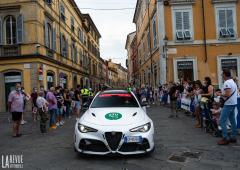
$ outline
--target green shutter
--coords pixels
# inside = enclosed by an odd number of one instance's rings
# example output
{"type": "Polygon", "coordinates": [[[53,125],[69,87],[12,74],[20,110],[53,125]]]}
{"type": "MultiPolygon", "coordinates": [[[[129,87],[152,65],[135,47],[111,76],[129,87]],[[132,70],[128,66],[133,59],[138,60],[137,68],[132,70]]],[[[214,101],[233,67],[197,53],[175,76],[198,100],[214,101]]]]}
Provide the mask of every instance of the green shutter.
{"type": "Polygon", "coordinates": [[[60,33],[60,52],[62,56],[63,54],[63,35],[64,34],[60,33]]]}
{"type": "Polygon", "coordinates": [[[23,31],[24,33],[23,26],[23,16],[21,13],[17,18],[17,43],[23,43],[23,31]]]}
{"type": "Polygon", "coordinates": [[[46,19],[45,20],[45,46],[49,47],[49,41],[48,36],[49,38],[48,31],[48,23],[46,19]]]}
{"type": "Polygon", "coordinates": [[[66,39],[66,58],[68,58],[69,51],[68,47],[69,49],[68,43],[68,39],[66,39]]]}
{"type": "Polygon", "coordinates": [[[53,33],[52,37],[53,39],[52,44],[53,42],[52,46],[54,51],[56,51],[56,29],[54,27],[53,30],[52,35],[53,33]]]}

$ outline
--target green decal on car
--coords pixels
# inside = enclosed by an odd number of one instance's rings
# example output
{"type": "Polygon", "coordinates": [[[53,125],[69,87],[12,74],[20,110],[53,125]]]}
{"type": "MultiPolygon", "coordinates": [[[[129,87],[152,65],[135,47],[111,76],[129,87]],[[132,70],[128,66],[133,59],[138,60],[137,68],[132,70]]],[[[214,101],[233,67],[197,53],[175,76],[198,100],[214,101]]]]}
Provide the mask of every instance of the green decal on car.
{"type": "Polygon", "coordinates": [[[112,112],[105,115],[106,120],[107,119],[110,120],[117,120],[122,118],[122,114],[116,112],[112,112]]]}

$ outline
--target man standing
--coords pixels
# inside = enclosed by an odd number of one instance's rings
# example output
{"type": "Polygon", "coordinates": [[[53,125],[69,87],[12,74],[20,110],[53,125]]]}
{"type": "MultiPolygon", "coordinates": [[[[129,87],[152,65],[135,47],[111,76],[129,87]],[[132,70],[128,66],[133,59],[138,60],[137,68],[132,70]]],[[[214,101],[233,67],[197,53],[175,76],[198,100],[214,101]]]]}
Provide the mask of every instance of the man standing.
{"type": "Polygon", "coordinates": [[[176,107],[177,105],[176,101],[177,103],[177,98],[176,94],[177,88],[176,84],[172,82],[170,82],[170,89],[168,94],[170,97],[171,115],[170,113],[169,118],[178,117],[177,111],[176,107]]]}
{"type": "Polygon", "coordinates": [[[55,119],[57,111],[57,100],[54,94],[55,88],[53,87],[51,87],[49,92],[47,93],[46,100],[47,100],[49,105],[48,106],[49,113],[50,115],[50,119],[49,123],[50,125],[50,129],[56,129],[57,127],[55,123],[55,119]]]}
{"type": "Polygon", "coordinates": [[[222,139],[217,143],[220,145],[227,145],[230,143],[237,143],[237,139],[236,138],[237,132],[235,116],[235,108],[237,104],[237,86],[236,84],[231,77],[231,74],[229,70],[224,70],[222,75],[225,82],[224,83],[222,91],[223,96],[222,96],[225,100],[224,105],[222,109],[220,119],[220,123],[222,130],[222,135],[223,139],[222,139]],[[228,136],[227,126],[227,122],[228,118],[231,124],[231,128],[232,132],[230,136],[228,136]]]}
{"type": "Polygon", "coordinates": [[[24,96],[21,91],[21,84],[19,83],[16,84],[16,89],[12,91],[9,95],[8,100],[8,108],[11,113],[12,113],[13,129],[13,137],[20,137],[21,135],[19,131],[20,125],[21,120],[24,107],[24,96]]]}

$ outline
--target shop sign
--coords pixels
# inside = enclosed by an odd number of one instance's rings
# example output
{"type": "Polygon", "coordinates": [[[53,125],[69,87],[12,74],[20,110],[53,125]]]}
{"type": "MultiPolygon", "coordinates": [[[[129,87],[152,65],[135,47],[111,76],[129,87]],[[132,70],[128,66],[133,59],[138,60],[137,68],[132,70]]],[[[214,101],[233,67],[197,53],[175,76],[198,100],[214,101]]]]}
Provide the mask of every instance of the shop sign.
{"type": "Polygon", "coordinates": [[[12,83],[21,82],[22,80],[22,79],[21,75],[17,75],[19,76],[5,76],[5,83],[12,83]]]}

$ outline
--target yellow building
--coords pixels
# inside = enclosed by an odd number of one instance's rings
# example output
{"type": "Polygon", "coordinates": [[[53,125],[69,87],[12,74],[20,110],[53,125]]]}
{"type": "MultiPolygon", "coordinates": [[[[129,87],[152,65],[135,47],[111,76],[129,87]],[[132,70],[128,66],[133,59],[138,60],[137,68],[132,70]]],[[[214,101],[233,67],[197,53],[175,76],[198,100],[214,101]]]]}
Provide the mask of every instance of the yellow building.
{"type": "Polygon", "coordinates": [[[106,61],[108,68],[108,84],[114,88],[122,88],[127,87],[128,83],[128,70],[121,66],[121,64],[119,64],[112,62],[111,58],[110,60],[106,61]]]}
{"type": "Polygon", "coordinates": [[[140,78],[140,84],[149,85],[153,87],[159,86],[158,85],[160,81],[160,58],[159,41],[158,30],[158,26],[157,5],[156,7],[157,0],[138,0],[137,3],[133,21],[136,25],[136,38],[138,51],[137,52],[137,56],[139,63],[139,67],[137,67],[141,69],[139,70],[140,78]]]}
{"type": "Polygon", "coordinates": [[[32,88],[42,85],[47,89],[53,86],[61,85],[65,88],[74,88],[77,84],[94,88],[98,88],[99,79],[98,66],[101,62],[99,48],[99,40],[101,36],[93,22],[88,14],[82,14],[73,0],[58,0],[54,1],[50,0],[0,0],[0,87],[0,96],[5,96],[0,99],[0,111],[6,111],[6,100],[9,92],[13,89],[16,82],[20,82],[24,86],[27,93],[31,93],[32,88]]]}
{"type": "MultiPolygon", "coordinates": [[[[160,53],[160,82],[164,83],[167,81],[198,80],[203,80],[205,76],[209,76],[212,80],[213,84],[221,86],[223,81],[221,75],[222,69],[230,69],[234,78],[239,77],[240,73],[240,8],[240,2],[237,0],[164,0],[162,1],[158,1],[153,5],[156,10],[156,15],[158,26],[158,33],[159,41],[158,46],[160,53]]],[[[140,28],[145,26],[144,18],[146,12],[137,12],[138,10],[145,9],[139,4],[144,4],[145,0],[139,0],[135,14],[135,23],[137,23],[137,30],[145,30],[140,28]],[[137,18],[136,16],[143,16],[137,18]]],[[[146,34],[137,31],[140,37],[146,34]]],[[[139,50],[141,55],[141,50],[148,51],[140,46],[139,50]]],[[[144,42],[144,40],[138,37],[138,41],[144,42]]],[[[239,78],[238,79],[239,86],[240,85],[239,78]]]]}

